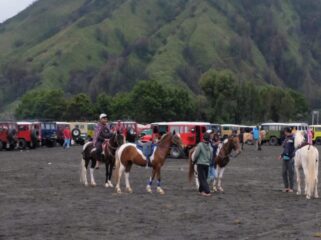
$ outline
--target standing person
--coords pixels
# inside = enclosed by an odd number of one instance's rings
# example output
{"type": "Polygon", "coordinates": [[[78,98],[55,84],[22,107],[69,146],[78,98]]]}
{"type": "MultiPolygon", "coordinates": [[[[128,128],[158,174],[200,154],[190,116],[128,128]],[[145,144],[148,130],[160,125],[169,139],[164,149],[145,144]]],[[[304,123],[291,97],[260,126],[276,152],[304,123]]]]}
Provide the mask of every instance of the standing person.
{"type": "Polygon", "coordinates": [[[255,146],[256,151],[257,150],[261,150],[260,137],[260,133],[259,126],[256,126],[253,130],[253,138],[255,146]]]}
{"type": "Polygon", "coordinates": [[[197,165],[198,178],[199,182],[199,191],[202,195],[203,196],[211,196],[209,186],[207,181],[209,169],[209,166],[213,158],[213,151],[210,142],[210,134],[206,132],[203,136],[203,142],[198,143],[198,144],[195,150],[194,157],[194,161],[197,165]]]}
{"type": "Polygon", "coordinates": [[[93,139],[93,145],[95,146],[96,150],[96,169],[100,168],[99,167],[100,162],[104,161],[103,160],[103,156],[102,153],[103,149],[102,148],[103,142],[111,137],[111,133],[108,124],[107,126],[108,119],[106,114],[105,113],[101,113],[99,117],[99,121],[95,129],[95,131],[93,139]]]}
{"type": "Polygon", "coordinates": [[[245,130],[242,126],[240,129],[240,131],[239,138],[241,146],[242,151],[243,150],[244,142],[244,136],[245,130]]]}
{"type": "Polygon", "coordinates": [[[307,143],[310,145],[314,144],[313,143],[313,132],[311,128],[309,127],[307,130],[307,143]]]}
{"type": "Polygon", "coordinates": [[[64,141],[63,148],[65,149],[70,147],[71,143],[71,134],[70,127],[68,126],[66,126],[63,131],[64,141]]]}
{"type": "Polygon", "coordinates": [[[219,135],[216,132],[213,136],[211,143],[211,144],[213,151],[213,155],[212,160],[209,166],[209,178],[210,182],[213,182],[215,177],[215,170],[216,172],[215,165],[215,158],[217,154],[217,150],[220,143],[221,143],[219,135]]]}
{"type": "Polygon", "coordinates": [[[285,128],[285,139],[282,145],[283,145],[283,151],[281,155],[280,154],[279,159],[283,161],[282,168],[282,174],[284,186],[284,188],[283,192],[293,192],[294,178],[294,159],[293,159],[295,154],[294,143],[294,138],[291,132],[291,128],[285,128]]]}
{"type": "Polygon", "coordinates": [[[119,120],[118,119],[117,124],[114,129],[114,131],[118,133],[119,134],[123,134],[123,143],[126,143],[126,129],[121,122],[121,120],[119,120]]]}

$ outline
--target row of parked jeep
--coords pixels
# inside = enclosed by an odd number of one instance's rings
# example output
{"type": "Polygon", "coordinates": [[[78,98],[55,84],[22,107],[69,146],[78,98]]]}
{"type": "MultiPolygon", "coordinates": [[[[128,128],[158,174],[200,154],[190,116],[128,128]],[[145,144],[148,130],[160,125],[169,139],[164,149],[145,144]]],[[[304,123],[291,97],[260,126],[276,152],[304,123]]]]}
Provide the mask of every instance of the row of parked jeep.
{"type": "Polygon", "coordinates": [[[63,130],[68,126],[70,127],[72,135],[72,142],[75,144],[84,144],[86,140],[92,139],[93,134],[96,123],[80,122],[64,122],[42,121],[21,121],[19,122],[0,122],[0,150],[7,149],[5,150],[22,149],[28,148],[32,149],[37,147],[44,146],[53,147],[58,145],[62,145],[64,141],[63,134],[63,130]]]}

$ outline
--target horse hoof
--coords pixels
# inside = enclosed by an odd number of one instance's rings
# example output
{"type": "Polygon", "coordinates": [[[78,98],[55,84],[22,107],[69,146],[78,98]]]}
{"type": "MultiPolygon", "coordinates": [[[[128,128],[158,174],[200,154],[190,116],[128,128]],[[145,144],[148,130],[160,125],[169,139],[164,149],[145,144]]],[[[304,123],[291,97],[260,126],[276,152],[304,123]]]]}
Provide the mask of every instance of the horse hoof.
{"type": "Polygon", "coordinates": [[[222,187],[219,187],[218,186],[217,191],[222,192],[224,192],[224,189],[222,187]]]}
{"type": "Polygon", "coordinates": [[[165,193],[163,189],[159,187],[157,187],[157,192],[162,195],[166,194],[165,193]]]}
{"type": "Polygon", "coordinates": [[[119,195],[120,194],[122,193],[120,188],[117,188],[116,191],[119,195]]]}
{"type": "Polygon", "coordinates": [[[93,187],[96,187],[96,183],[91,183],[92,188],[93,187]]]}
{"type": "Polygon", "coordinates": [[[296,195],[301,195],[301,192],[297,192],[296,195]]]}
{"type": "Polygon", "coordinates": [[[213,192],[217,192],[218,191],[216,187],[213,187],[213,192]]]}
{"type": "Polygon", "coordinates": [[[148,193],[152,193],[151,185],[150,187],[149,184],[146,188],[146,190],[148,193]]]}
{"type": "Polygon", "coordinates": [[[108,181],[109,187],[114,187],[112,183],[110,182],[112,181],[108,181]]]}
{"type": "Polygon", "coordinates": [[[104,186],[106,187],[104,188],[106,188],[110,187],[109,186],[108,182],[107,184],[106,182],[104,186]]]}
{"type": "Polygon", "coordinates": [[[134,191],[129,187],[130,188],[126,188],[126,190],[128,193],[132,193],[134,191]]]}
{"type": "Polygon", "coordinates": [[[310,199],[310,195],[309,197],[307,194],[306,199],[310,199]]]}

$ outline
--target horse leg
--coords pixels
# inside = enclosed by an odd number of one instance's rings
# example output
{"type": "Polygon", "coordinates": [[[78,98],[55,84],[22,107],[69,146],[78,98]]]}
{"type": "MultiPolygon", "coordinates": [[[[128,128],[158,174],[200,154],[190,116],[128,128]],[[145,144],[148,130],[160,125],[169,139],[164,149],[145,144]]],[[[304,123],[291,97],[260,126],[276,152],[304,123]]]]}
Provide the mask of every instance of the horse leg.
{"type": "Polygon", "coordinates": [[[197,168],[197,164],[194,164],[193,169],[194,167],[194,176],[196,188],[199,189],[199,184],[198,175],[197,168]]]}
{"type": "Polygon", "coordinates": [[[113,173],[114,163],[115,162],[111,161],[109,163],[109,172],[107,173],[109,173],[108,177],[108,181],[109,187],[114,187],[111,181],[112,173],[113,173]]]}
{"type": "Polygon", "coordinates": [[[106,170],[105,177],[105,187],[108,188],[109,186],[109,181],[108,183],[109,177],[109,166],[110,164],[109,159],[106,159],[105,166],[106,170]]]}
{"type": "Polygon", "coordinates": [[[87,173],[87,169],[89,161],[84,159],[85,158],[82,158],[81,163],[81,167],[80,182],[84,184],[86,186],[88,186],[87,173]]]}
{"type": "Polygon", "coordinates": [[[218,179],[219,173],[220,175],[220,170],[221,168],[217,165],[215,170],[215,174],[213,182],[213,191],[216,192],[218,191],[217,185],[218,179]]]}
{"type": "Polygon", "coordinates": [[[126,190],[128,193],[132,193],[133,191],[130,185],[129,179],[129,175],[132,164],[133,163],[129,162],[126,168],[125,173],[125,178],[126,190]]]}
{"type": "Polygon", "coordinates": [[[152,193],[152,188],[151,190],[152,183],[156,174],[155,168],[153,168],[152,171],[152,175],[150,176],[149,181],[146,187],[146,191],[150,193],[152,193]]]}
{"type": "Polygon", "coordinates": [[[119,166],[117,170],[118,170],[118,172],[116,185],[115,189],[116,188],[117,193],[121,193],[120,183],[121,177],[125,169],[125,167],[122,163],[118,163],[118,167],[119,166]]]}
{"type": "Polygon", "coordinates": [[[296,162],[295,167],[296,174],[297,180],[297,195],[301,195],[301,183],[300,179],[301,181],[300,176],[301,178],[300,173],[299,167],[296,162]]]}
{"type": "Polygon", "coordinates": [[[218,191],[223,192],[224,192],[224,191],[221,185],[221,181],[223,177],[223,175],[225,168],[223,168],[225,167],[221,168],[219,173],[218,180],[218,185],[217,183],[218,187],[218,191]]]}
{"type": "Polygon", "coordinates": [[[315,181],[314,194],[314,198],[319,198],[317,184],[318,186],[318,178],[316,178],[315,181]]]}
{"type": "Polygon", "coordinates": [[[94,160],[92,160],[91,163],[90,172],[91,186],[95,187],[96,185],[96,183],[94,177],[94,170],[96,165],[96,161],[94,160]]]}
{"type": "Polygon", "coordinates": [[[157,192],[163,195],[164,194],[166,193],[164,191],[161,187],[161,180],[160,169],[162,168],[158,167],[157,166],[156,172],[158,181],[157,179],[157,192]]]}

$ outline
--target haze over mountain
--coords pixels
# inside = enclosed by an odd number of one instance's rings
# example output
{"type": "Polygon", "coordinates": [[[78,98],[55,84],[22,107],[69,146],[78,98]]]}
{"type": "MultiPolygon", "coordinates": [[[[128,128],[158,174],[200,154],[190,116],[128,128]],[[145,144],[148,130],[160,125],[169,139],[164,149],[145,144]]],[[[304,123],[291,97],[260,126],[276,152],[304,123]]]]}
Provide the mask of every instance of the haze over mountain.
{"type": "Polygon", "coordinates": [[[312,107],[320,107],[321,81],[321,1],[315,0],[176,0],[169,1],[156,0],[39,0],[15,17],[0,25],[0,103],[0,111],[3,111],[27,92],[36,88],[62,88],[68,96],[84,91],[94,98],[99,93],[104,91],[110,94],[130,90],[138,81],[151,79],[161,81],[165,84],[176,84],[187,88],[197,94],[201,94],[198,82],[201,75],[212,69],[230,69],[239,81],[250,80],[258,84],[268,84],[292,88],[305,94],[312,107]]]}

